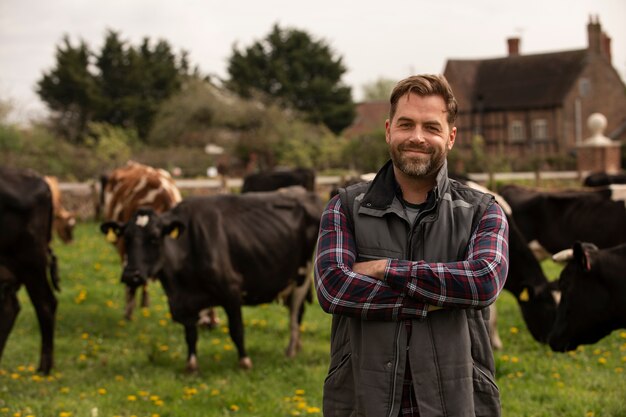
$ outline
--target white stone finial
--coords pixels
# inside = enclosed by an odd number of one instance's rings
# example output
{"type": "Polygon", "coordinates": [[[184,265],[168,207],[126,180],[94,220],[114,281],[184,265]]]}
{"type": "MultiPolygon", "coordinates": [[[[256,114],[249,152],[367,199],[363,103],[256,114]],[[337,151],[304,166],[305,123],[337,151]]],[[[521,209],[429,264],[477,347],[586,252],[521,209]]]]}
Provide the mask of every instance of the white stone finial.
{"type": "Polygon", "coordinates": [[[589,116],[587,122],[587,126],[591,132],[591,136],[584,141],[584,145],[601,146],[612,145],[613,143],[610,138],[606,137],[603,133],[607,126],[607,119],[603,114],[599,113],[594,113],[589,116]]]}

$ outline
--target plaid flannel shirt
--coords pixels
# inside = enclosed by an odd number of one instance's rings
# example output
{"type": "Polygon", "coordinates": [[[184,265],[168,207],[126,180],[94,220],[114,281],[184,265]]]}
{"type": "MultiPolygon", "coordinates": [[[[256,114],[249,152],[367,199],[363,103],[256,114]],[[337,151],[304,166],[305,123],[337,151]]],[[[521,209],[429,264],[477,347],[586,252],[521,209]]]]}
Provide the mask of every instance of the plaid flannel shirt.
{"type": "Polygon", "coordinates": [[[318,301],[325,312],[369,320],[399,320],[426,317],[430,306],[445,308],[483,308],[493,303],[503,288],[508,269],[508,223],[504,213],[498,204],[493,204],[486,210],[469,242],[466,259],[458,262],[439,263],[388,259],[384,281],[353,272],[352,267],[356,259],[356,244],[339,197],[335,196],[327,205],[322,215],[317,247],[314,272],[318,301]]]}

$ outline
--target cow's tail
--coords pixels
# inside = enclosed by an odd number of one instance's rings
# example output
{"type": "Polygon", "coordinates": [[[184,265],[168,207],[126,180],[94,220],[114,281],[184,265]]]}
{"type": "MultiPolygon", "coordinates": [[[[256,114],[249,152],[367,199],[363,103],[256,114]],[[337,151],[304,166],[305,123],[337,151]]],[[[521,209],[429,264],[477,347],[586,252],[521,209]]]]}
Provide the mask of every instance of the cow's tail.
{"type": "Polygon", "coordinates": [[[60,282],[58,273],[58,269],[57,258],[56,256],[50,247],[48,247],[49,267],[50,273],[50,277],[52,285],[55,290],[60,292],[60,282]]]}

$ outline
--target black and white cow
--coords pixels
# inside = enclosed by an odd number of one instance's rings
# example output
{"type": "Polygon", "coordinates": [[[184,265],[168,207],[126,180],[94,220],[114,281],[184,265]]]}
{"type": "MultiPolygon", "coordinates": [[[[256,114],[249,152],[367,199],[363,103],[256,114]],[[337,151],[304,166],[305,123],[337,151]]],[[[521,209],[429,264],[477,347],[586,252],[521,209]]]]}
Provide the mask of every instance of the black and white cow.
{"type": "Polygon", "coordinates": [[[583,344],[593,344],[617,329],[626,328],[626,277],[623,272],[626,268],[626,243],[607,249],[600,249],[592,243],[575,242],[567,258],[567,263],[560,275],[559,284],[561,292],[561,299],[557,312],[556,320],[549,338],[549,345],[555,351],[570,351],[583,344]]]}
{"type": "Polygon", "coordinates": [[[262,191],[273,191],[282,188],[293,186],[301,186],[310,191],[314,191],[315,187],[315,171],[308,168],[296,168],[292,169],[279,169],[271,171],[266,171],[250,174],[244,177],[241,191],[242,193],[262,191]]]}
{"type": "Polygon", "coordinates": [[[34,307],[40,328],[41,336],[41,351],[38,371],[48,375],[53,365],[53,346],[54,326],[57,301],[47,275],[49,268],[52,284],[58,291],[58,280],[55,257],[50,248],[50,244],[53,219],[53,207],[51,191],[43,177],[30,171],[23,171],[0,167],[0,359],[9,335],[20,309],[17,293],[21,286],[25,286],[34,307]]]}
{"type": "MultiPolygon", "coordinates": [[[[547,343],[549,333],[556,317],[557,299],[552,290],[552,285],[547,279],[538,261],[529,247],[525,238],[519,229],[511,213],[511,209],[502,196],[465,178],[457,177],[454,178],[473,188],[484,192],[493,194],[506,213],[509,226],[509,270],[504,289],[510,292],[516,299],[526,325],[533,338],[540,343],[547,343]]],[[[498,349],[502,347],[496,324],[496,307],[492,304],[490,328],[491,343],[493,348],[498,349]]]]}
{"type": "Polygon", "coordinates": [[[528,242],[536,241],[552,255],[572,246],[575,241],[593,242],[601,248],[607,248],[626,242],[626,209],[624,200],[613,201],[611,189],[592,191],[541,191],[515,185],[507,185],[500,188],[498,192],[512,208],[512,216],[528,242]]]}
{"type": "Polygon", "coordinates": [[[157,277],[165,290],[173,320],[184,325],[188,350],[187,369],[197,370],[196,348],[198,313],[211,306],[222,306],[226,312],[231,337],[238,351],[240,367],[247,369],[253,365],[244,347],[244,333],[241,309],[243,305],[256,305],[273,301],[283,292],[291,290],[290,319],[290,340],[286,353],[290,357],[295,355],[300,345],[299,334],[299,323],[303,301],[311,285],[310,276],[305,267],[311,259],[315,246],[323,206],[315,194],[298,187],[274,192],[208,196],[185,199],[174,208],[159,215],[150,210],[138,210],[126,225],[114,222],[102,223],[101,230],[106,234],[111,230],[124,239],[127,252],[127,262],[121,278],[128,285],[140,286],[149,276],[157,277]]]}

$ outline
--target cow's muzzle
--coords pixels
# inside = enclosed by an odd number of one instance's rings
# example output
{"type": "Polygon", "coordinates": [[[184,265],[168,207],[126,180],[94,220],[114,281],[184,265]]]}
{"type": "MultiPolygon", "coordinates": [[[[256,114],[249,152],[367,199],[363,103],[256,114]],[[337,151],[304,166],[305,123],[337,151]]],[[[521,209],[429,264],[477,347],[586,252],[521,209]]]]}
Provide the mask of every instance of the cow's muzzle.
{"type": "Polygon", "coordinates": [[[146,279],[136,270],[131,270],[125,269],[122,275],[121,280],[124,284],[132,288],[135,288],[143,285],[146,283],[146,279]]]}

